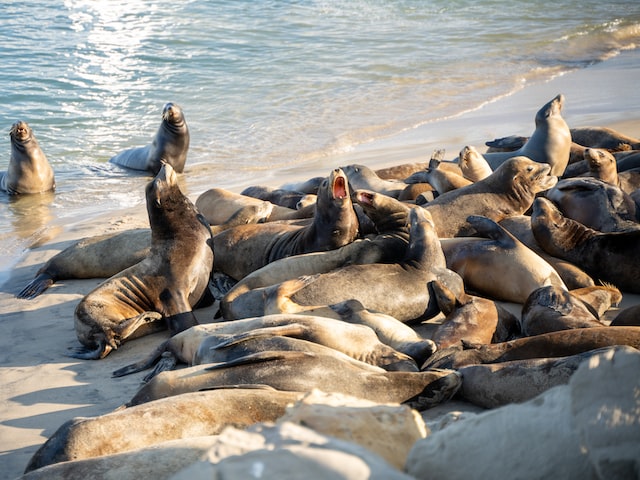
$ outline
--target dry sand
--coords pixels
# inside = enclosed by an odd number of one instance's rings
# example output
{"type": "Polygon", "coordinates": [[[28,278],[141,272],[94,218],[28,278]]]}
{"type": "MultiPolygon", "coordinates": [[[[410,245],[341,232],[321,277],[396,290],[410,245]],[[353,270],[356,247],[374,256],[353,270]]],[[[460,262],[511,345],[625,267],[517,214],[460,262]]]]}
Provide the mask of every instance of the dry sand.
{"type": "MultiPolygon", "coordinates": [[[[93,416],[107,413],[130,399],[139,387],[143,373],[116,379],[110,377],[112,371],[140,358],[167,337],[165,332],[128,342],[101,361],[79,361],[65,356],[65,352],[79,345],[74,332],[73,311],[79,300],[99,283],[101,279],[66,281],[59,283],[34,300],[19,300],[14,297],[46,260],[76,240],[108,232],[148,225],[144,207],[68,226],[51,242],[27,252],[17,263],[8,280],[0,289],[0,479],[18,477],[37,448],[65,421],[75,416],[93,416]]],[[[484,141],[513,134],[528,135],[533,131],[533,118],[537,109],[558,93],[564,93],[566,97],[564,116],[570,126],[600,125],[613,127],[633,136],[640,136],[640,97],[637,93],[636,79],[640,77],[640,51],[630,51],[604,63],[560,77],[543,84],[528,86],[515,94],[458,117],[435,122],[390,138],[361,146],[346,154],[321,160],[303,170],[282,170],[268,180],[275,185],[316,175],[325,175],[330,168],[351,163],[361,163],[375,167],[415,161],[425,161],[435,148],[445,148],[452,159],[465,144],[483,148],[484,141]]],[[[215,307],[195,312],[200,322],[212,322],[215,307]]],[[[639,302],[640,297],[625,294],[621,308],[639,302]]]]}

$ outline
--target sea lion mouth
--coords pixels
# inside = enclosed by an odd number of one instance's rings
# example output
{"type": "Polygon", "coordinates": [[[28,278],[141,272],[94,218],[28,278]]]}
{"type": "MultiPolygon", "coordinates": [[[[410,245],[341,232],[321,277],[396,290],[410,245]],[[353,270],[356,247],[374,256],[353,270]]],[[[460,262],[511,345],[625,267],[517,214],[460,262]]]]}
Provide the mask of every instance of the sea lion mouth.
{"type": "Polygon", "coordinates": [[[372,192],[360,190],[356,193],[356,201],[360,204],[364,204],[369,206],[373,206],[374,196],[373,192],[372,192]]]}
{"type": "Polygon", "coordinates": [[[345,176],[340,172],[338,172],[333,181],[332,186],[332,194],[334,199],[344,199],[348,197],[347,184],[347,180],[345,176]]]}
{"type": "Polygon", "coordinates": [[[178,123],[181,121],[180,108],[175,104],[170,102],[165,104],[163,108],[162,115],[162,119],[167,122],[174,123],[178,123]]]}
{"type": "Polygon", "coordinates": [[[29,128],[26,123],[22,121],[17,121],[19,122],[14,123],[10,131],[10,136],[22,141],[29,137],[29,128]]]}

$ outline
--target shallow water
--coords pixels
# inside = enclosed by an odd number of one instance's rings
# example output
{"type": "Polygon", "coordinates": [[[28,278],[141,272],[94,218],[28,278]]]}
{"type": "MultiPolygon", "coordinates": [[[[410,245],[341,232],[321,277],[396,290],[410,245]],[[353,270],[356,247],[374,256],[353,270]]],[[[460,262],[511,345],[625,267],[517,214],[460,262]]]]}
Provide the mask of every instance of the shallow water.
{"type": "Polygon", "coordinates": [[[0,151],[0,170],[6,170],[10,152],[8,130],[17,119],[28,121],[54,168],[57,185],[56,194],[12,199],[0,193],[0,278],[27,247],[44,242],[66,226],[106,212],[144,204],[144,185],[150,177],[126,171],[107,162],[119,150],[149,143],[159,124],[163,103],[173,101],[183,106],[192,137],[184,183],[186,193],[193,196],[214,185],[230,188],[261,183],[277,168],[299,172],[302,178],[308,165],[321,163],[367,142],[374,142],[468,110],[569,70],[588,66],[636,47],[640,39],[640,3],[633,1],[532,2],[462,1],[272,1],[156,1],[68,0],[64,2],[26,1],[5,3],[0,28],[0,89],[4,98],[0,127],[7,135],[0,151]]]}

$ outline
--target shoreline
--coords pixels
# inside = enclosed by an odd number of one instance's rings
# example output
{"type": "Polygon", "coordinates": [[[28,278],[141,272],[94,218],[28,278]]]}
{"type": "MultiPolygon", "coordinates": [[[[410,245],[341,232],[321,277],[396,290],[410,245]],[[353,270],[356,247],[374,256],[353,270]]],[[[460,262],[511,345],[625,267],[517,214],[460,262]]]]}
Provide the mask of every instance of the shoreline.
{"type": "MultiPolygon", "coordinates": [[[[114,379],[110,372],[142,357],[167,337],[165,332],[157,333],[128,342],[104,359],[97,361],[80,361],[63,356],[66,350],[78,345],[73,325],[73,311],[79,300],[103,279],[63,281],[33,300],[18,300],[13,296],[34,276],[37,269],[53,255],[79,238],[148,225],[145,206],[110,213],[64,226],[51,241],[28,251],[14,264],[0,290],[0,337],[2,392],[0,396],[0,460],[4,466],[0,479],[20,476],[30,458],[43,442],[65,422],[75,416],[94,416],[109,412],[130,399],[137,390],[143,373],[114,379]]],[[[640,136],[640,97],[636,95],[635,79],[640,72],[640,50],[633,50],[588,68],[571,72],[543,83],[534,84],[463,115],[423,125],[388,138],[360,145],[347,153],[320,159],[310,165],[265,173],[258,182],[247,181],[247,185],[260,183],[276,186],[328,173],[331,168],[352,163],[361,163],[377,168],[395,164],[427,160],[435,148],[446,148],[446,159],[456,158],[459,150],[468,144],[484,149],[484,141],[514,134],[528,135],[534,130],[533,121],[537,108],[560,92],[567,97],[563,115],[570,127],[591,125],[610,126],[630,135],[640,136]]],[[[201,324],[213,321],[215,307],[194,311],[201,324]]],[[[625,295],[620,308],[638,302],[638,296],[625,295]]],[[[188,195],[194,202],[200,190],[188,195]]],[[[187,177],[187,192],[193,190],[187,177]]]]}

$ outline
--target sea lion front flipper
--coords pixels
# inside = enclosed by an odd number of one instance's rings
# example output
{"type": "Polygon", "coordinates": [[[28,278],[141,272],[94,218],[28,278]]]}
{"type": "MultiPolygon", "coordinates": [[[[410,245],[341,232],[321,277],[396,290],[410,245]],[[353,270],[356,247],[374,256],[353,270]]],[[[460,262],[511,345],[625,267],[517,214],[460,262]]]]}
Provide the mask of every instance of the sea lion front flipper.
{"type": "Polygon", "coordinates": [[[46,273],[40,273],[19,292],[16,296],[16,298],[25,299],[32,299],[36,297],[42,293],[51,286],[55,282],[51,275],[46,273]]]}
{"type": "Polygon", "coordinates": [[[168,347],[172,339],[171,338],[164,341],[156,348],[144,359],[134,363],[125,366],[112,372],[112,377],[120,377],[139,372],[150,368],[161,359],[165,352],[168,352],[168,347]]]}
{"type": "Polygon", "coordinates": [[[230,336],[231,337],[209,348],[212,350],[216,350],[230,347],[249,340],[262,337],[286,336],[288,337],[299,338],[307,330],[304,325],[297,323],[292,323],[292,324],[270,327],[260,328],[253,330],[230,336]]]}
{"type": "Polygon", "coordinates": [[[317,355],[309,352],[291,351],[267,351],[250,354],[230,361],[212,364],[204,369],[207,371],[233,367],[277,360],[294,360],[306,357],[313,357],[317,355]]]}
{"type": "Polygon", "coordinates": [[[500,243],[505,248],[511,248],[515,247],[516,243],[515,237],[500,225],[487,217],[476,215],[471,215],[467,218],[467,222],[474,228],[478,235],[485,237],[500,243]]]}

